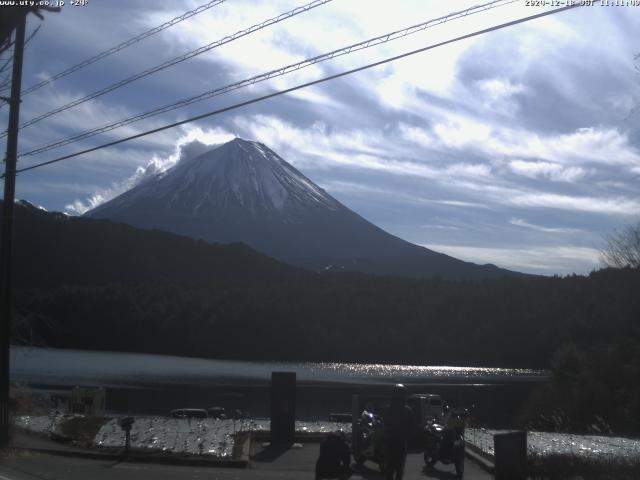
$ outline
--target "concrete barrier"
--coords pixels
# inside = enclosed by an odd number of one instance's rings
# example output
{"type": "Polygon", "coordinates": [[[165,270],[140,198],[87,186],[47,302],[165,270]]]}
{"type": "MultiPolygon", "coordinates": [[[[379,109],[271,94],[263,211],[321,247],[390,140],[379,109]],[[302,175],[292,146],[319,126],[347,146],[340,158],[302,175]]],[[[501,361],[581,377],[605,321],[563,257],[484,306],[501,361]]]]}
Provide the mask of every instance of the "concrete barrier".
{"type": "Polygon", "coordinates": [[[526,480],[527,464],[527,433],[524,431],[514,431],[494,435],[494,471],[496,480],[526,480]]]}

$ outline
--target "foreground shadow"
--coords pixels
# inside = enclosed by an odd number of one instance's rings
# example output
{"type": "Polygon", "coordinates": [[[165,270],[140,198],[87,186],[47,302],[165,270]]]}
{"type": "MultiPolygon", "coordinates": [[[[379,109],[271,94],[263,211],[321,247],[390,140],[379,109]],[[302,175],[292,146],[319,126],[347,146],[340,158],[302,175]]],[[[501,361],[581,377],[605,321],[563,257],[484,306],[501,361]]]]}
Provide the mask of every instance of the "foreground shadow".
{"type": "Polygon", "coordinates": [[[279,458],[291,448],[291,445],[268,445],[258,452],[251,457],[251,460],[255,462],[262,462],[264,463],[273,462],[279,458]]]}
{"type": "Polygon", "coordinates": [[[384,474],[380,472],[378,468],[371,468],[365,464],[361,465],[353,464],[352,467],[354,473],[359,475],[365,479],[377,480],[379,479],[383,480],[385,478],[384,474]]]}
{"type": "Polygon", "coordinates": [[[434,479],[444,480],[448,480],[459,479],[454,472],[444,471],[439,470],[434,467],[427,467],[425,466],[422,471],[424,477],[434,479]]]}

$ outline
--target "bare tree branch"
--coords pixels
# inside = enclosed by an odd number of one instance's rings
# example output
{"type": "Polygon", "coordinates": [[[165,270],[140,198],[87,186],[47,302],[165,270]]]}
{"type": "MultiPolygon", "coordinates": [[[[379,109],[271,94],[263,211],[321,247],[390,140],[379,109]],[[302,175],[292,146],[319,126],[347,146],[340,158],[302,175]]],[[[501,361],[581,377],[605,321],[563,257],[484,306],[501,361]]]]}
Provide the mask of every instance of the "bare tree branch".
{"type": "Polygon", "coordinates": [[[640,220],[635,224],[629,225],[620,230],[617,230],[605,237],[607,245],[601,252],[602,258],[605,264],[611,267],[618,268],[632,267],[633,268],[640,268],[640,220]]]}

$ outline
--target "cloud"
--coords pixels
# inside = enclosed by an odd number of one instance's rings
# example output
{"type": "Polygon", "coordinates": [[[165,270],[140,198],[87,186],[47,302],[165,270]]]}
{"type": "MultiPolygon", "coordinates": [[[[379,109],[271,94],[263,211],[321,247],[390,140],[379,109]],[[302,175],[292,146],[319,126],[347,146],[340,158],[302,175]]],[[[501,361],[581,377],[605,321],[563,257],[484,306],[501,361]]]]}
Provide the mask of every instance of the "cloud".
{"type": "Polygon", "coordinates": [[[508,78],[492,78],[479,81],[478,84],[480,90],[486,93],[489,100],[493,100],[494,101],[512,97],[514,95],[525,91],[525,87],[521,84],[513,84],[508,78]]]}
{"type": "MultiPolygon", "coordinates": [[[[296,152],[290,156],[285,153],[285,158],[290,158],[292,163],[297,163],[299,158],[305,154],[317,157],[325,164],[329,161],[335,164],[399,175],[437,179],[464,178],[486,178],[491,176],[491,166],[487,164],[465,162],[461,161],[438,165],[416,158],[404,157],[400,148],[387,136],[382,136],[373,131],[357,129],[335,129],[329,133],[323,123],[317,123],[310,129],[300,128],[277,117],[260,115],[249,117],[238,117],[235,123],[250,134],[251,138],[257,139],[279,150],[296,152]]],[[[420,135],[421,130],[405,126],[401,126],[406,135],[420,135]]]]}
{"type": "MultiPolygon", "coordinates": [[[[311,129],[302,129],[275,117],[263,116],[237,118],[236,123],[255,138],[273,146],[276,150],[285,149],[284,157],[307,168],[330,168],[331,164],[367,171],[432,180],[455,193],[453,201],[462,194],[472,195],[472,204],[484,204],[488,202],[511,207],[578,211],[599,214],[634,215],[640,208],[640,199],[602,193],[589,195],[572,194],[528,188],[500,177],[489,163],[474,163],[457,161],[437,162],[398,155],[403,149],[386,137],[363,130],[347,130],[335,129],[330,132],[320,124],[311,129]],[[288,151],[294,152],[290,157],[288,151]]],[[[550,161],[534,161],[514,160],[507,164],[512,172],[531,178],[548,178],[557,182],[574,183],[586,176],[588,172],[585,168],[573,165],[566,166],[550,161]]],[[[403,138],[431,147],[433,137],[422,128],[400,125],[400,133],[403,138]]],[[[468,141],[468,136],[460,136],[461,141],[468,141]]]]}
{"type": "Polygon", "coordinates": [[[436,198],[403,192],[398,192],[394,190],[377,187],[356,182],[338,181],[331,181],[323,183],[323,188],[331,193],[347,193],[365,198],[370,197],[373,195],[386,197],[394,202],[412,203],[421,205],[430,204],[444,205],[465,208],[478,208],[487,209],[487,205],[476,203],[456,200],[436,198]]]}
{"type": "Polygon", "coordinates": [[[502,77],[494,78],[484,79],[477,81],[477,86],[481,93],[480,97],[484,108],[506,116],[512,117],[520,110],[521,106],[515,97],[526,92],[526,87],[520,83],[513,83],[510,79],[502,77]]]}
{"type": "Polygon", "coordinates": [[[538,161],[510,160],[509,167],[515,174],[534,179],[539,178],[546,178],[555,181],[562,181],[572,183],[582,179],[587,175],[587,171],[583,168],[578,166],[564,167],[558,163],[538,161]]]}
{"type": "Polygon", "coordinates": [[[582,231],[581,229],[570,228],[556,227],[546,227],[530,223],[522,219],[517,218],[515,219],[511,219],[509,223],[513,225],[530,229],[535,231],[547,233],[552,233],[569,234],[578,233],[582,231]]]}
{"type": "Polygon", "coordinates": [[[594,197],[572,196],[548,193],[525,193],[527,194],[516,195],[508,201],[514,205],[541,208],[546,208],[579,211],[602,214],[613,214],[629,216],[637,215],[640,210],[640,200],[623,197],[594,197]]]}
{"type": "Polygon", "coordinates": [[[640,153],[636,147],[631,145],[627,134],[621,132],[615,128],[585,127],[571,133],[548,138],[545,142],[546,146],[543,150],[548,158],[556,158],[601,163],[609,165],[613,164],[622,165],[640,165],[640,153]]]}
{"type": "Polygon", "coordinates": [[[568,274],[576,272],[586,274],[601,266],[600,251],[589,247],[571,246],[542,247],[534,246],[523,248],[511,248],[466,246],[439,244],[425,244],[424,246],[433,250],[445,253],[461,259],[481,264],[489,263],[513,270],[546,275],[557,274],[568,274]]]}
{"type": "Polygon", "coordinates": [[[155,156],[143,167],[138,167],[131,176],[122,181],[114,182],[110,187],[98,189],[85,200],[77,199],[64,207],[68,214],[81,215],[89,211],[140,184],[146,180],[164,172],[177,164],[181,160],[197,157],[209,150],[214,146],[232,140],[235,136],[223,130],[203,130],[199,128],[187,128],[176,144],[174,153],[165,158],[155,156]]]}
{"type": "MultiPolygon", "coordinates": [[[[435,137],[433,144],[443,149],[453,148],[460,150],[477,151],[490,157],[511,157],[541,160],[548,163],[570,164],[597,163],[608,165],[621,165],[640,166],[640,152],[637,147],[631,144],[628,135],[615,128],[592,127],[579,129],[570,133],[557,135],[545,135],[520,128],[486,123],[465,115],[449,114],[446,119],[436,122],[432,131],[425,133],[423,138],[435,137]]],[[[414,131],[412,137],[419,141],[421,137],[414,131]]]]}
{"type": "Polygon", "coordinates": [[[466,163],[454,163],[454,164],[447,166],[445,170],[446,174],[453,176],[467,176],[475,178],[484,177],[490,177],[491,173],[491,168],[489,165],[481,163],[474,164],[466,163]]]}
{"type": "MultiPolygon", "coordinates": [[[[466,245],[502,248],[505,242],[522,245],[524,239],[533,237],[545,247],[568,239],[562,231],[566,225],[579,225],[590,239],[637,212],[640,202],[636,186],[640,167],[640,137],[637,133],[638,117],[628,117],[632,107],[640,104],[640,83],[634,73],[634,33],[640,29],[640,18],[624,8],[606,9],[579,8],[431,51],[198,122],[187,128],[175,129],[24,174],[19,185],[32,201],[53,210],[66,205],[78,213],[173,165],[195,139],[211,146],[235,135],[264,142],[321,185],[333,189],[377,224],[394,226],[393,233],[405,238],[421,238],[416,225],[458,225],[463,230],[429,231],[432,243],[447,245],[454,236],[466,245]]],[[[236,81],[264,71],[473,5],[473,0],[452,3],[405,0],[391,9],[383,2],[331,2],[128,86],[21,132],[20,145],[22,150],[236,81]]],[[[184,52],[300,5],[292,0],[261,2],[234,0],[213,8],[26,97],[22,109],[24,120],[184,52]]],[[[152,6],[140,1],[111,0],[82,9],[66,8],[62,14],[49,16],[25,56],[24,85],[57,72],[82,59],[197,6],[197,0],[186,6],[163,0],[152,6]]],[[[203,113],[306,80],[373,62],[467,32],[541,11],[518,2],[366,50],[340,57],[305,70],[154,118],[36,157],[21,160],[26,165],[203,113]]]]}
{"type": "Polygon", "coordinates": [[[401,123],[397,126],[402,139],[410,141],[424,147],[431,147],[436,146],[436,140],[435,136],[425,129],[415,126],[408,125],[405,123],[401,123]]]}
{"type": "MultiPolygon", "coordinates": [[[[296,28],[296,23],[304,22],[304,16],[313,15],[313,10],[284,20],[280,23],[260,30],[220,46],[201,56],[204,61],[224,62],[238,76],[237,80],[244,77],[268,71],[303,60],[306,56],[307,49],[303,47],[304,43],[299,42],[300,27],[296,28]]],[[[284,2],[258,3],[238,2],[232,6],[222,5],[216,9],[215,15],[197,15],[177,29],[168,29],[167,34],[168,38],[190,50],[210,44],[262,23],[294,8],[284,2]]],[[[322,72],[321,67],[312,66],[301,71],[302,78],[313,78],[322,72]]],[[[148,21],[150,26],[159,23],[159,15],[151,15],[148,21]]],[[[311,30],[321,30],[317,24],[313,28],[307,20],[306,25],[311,30]]]]}
{"type": "Polygon", "coordinates": [[[234,119],[234,124],[246,133],[249,138],[261,141],[279,152],[292,163],[298,165],[306,155],[317,156],[325,161],[329,160],[338,163],[344,163],[358,165],[362,161],[368,161],[386,153],[388,148],[376,131],[357,128],[345,130],[337,128],[329,131],[325,123],[321,122],[316,122],[309,128],[300,127],[281,118],[271,115],[253,115],[251,116],[239,116],[234,119]],[[335,155],[338,153],[356,154],[351,159],[335,155]]]}
{"type": "MultiPolygon", "coordinates": [[[[130,108],[114,103],[107,103],[101,99],[87,102],[40,122],[21,131],[20,153],[25,153],[97,127],[131,116],[133,112],[130,108]]],[[[42,159],[48,160],[54,157],[76,152],[111,140],[139,134],[148,129],[157,127],[165,123],[157,117],[152,119],[118,128],[81,141],[77,141],[66,146],[55,148],[46,152],[22,157],[20,162],[36,163],[42,159]]],[[[47,110],[68,102],[78,96],[62,92],[58,92],[54,95],[49,96],[45,102],[40,102],[36,105],[31,102],[31,108],[27,109],[27,119],[35,116],[36,112],[47,110]]],[[[173,144],[172,134],[168,135],[154,135],[146,136],[136,140],[135,145],[139,148],[146,148],[157,149],[173,144]]],[[[121,155],[109,155],[109,161],[113,163],[121,159],[125,162],[131,162],[129,157],[121,155]]],[[[127,143],[124,148],[130,148],[133,144],[127,143]]],[[[96,158],[96,154],[92,154],[92,158],[96,158]]]]}

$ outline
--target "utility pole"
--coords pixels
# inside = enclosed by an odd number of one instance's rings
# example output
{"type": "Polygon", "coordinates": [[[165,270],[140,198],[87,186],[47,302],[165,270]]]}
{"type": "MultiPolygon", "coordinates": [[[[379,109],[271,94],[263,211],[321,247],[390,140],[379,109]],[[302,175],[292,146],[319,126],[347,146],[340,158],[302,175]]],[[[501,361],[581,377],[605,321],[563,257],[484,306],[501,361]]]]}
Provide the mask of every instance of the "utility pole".
{"type": "Polygon", "coordinates": [[[18,137],[21,83],[26,19],[27,10],[18,21],[15,31],[14,55],[13,62],[9,117],[4,180],[4,198],[1,231],[0,258],[0,413],[0,448],[8,447],[9,438],[9,381],[10,343],[12,300],[12,259],[13,225],[18,137]]]}

